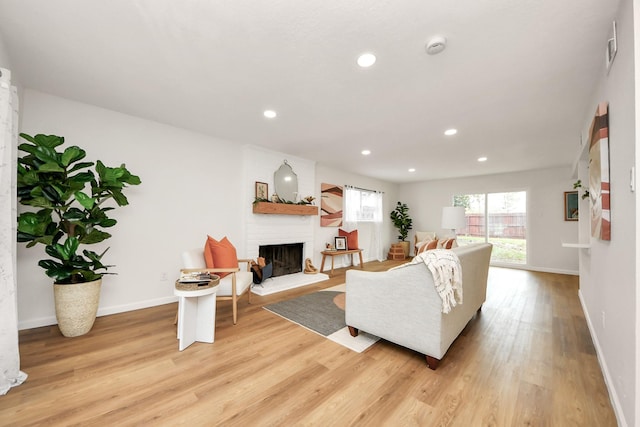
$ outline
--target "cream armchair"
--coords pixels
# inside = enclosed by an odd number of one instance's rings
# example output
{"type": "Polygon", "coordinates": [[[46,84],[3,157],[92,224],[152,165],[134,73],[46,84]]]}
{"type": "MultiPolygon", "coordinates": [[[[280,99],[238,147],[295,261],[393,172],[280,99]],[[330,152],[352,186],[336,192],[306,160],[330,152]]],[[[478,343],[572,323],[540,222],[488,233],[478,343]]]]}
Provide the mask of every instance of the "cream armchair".
{"type": "Polygon", "coordinates": [[[226,272],[231,273],[220,279],[216,300],[232,300],[233,324],[237,324],[237,302],[240,297],[248,292],[248,302],[251,303],[251,286],[253,282],[253,275],[251,271],[251,259],[238,259],[239,267],[235,268],[207,268],[203,249],[197,248],[186,251],[182,253],[183,267],[180,272],[185,273],[199,271],[206,271],[214,274],[226,272]]]}
{"type": "Polygon", "coordinates": [[[462,273],[463,303],[453,307],[448,314],[442,313],[442,301],[435,288],[432,274],[424,263],[413,264],[383,272],[371,272],[356,270],[347,270],[346,275],[346,296],[345,319],[352,336],[356,336],[360,330],[424,354],[429,368],[434,369],[471,318],[480,310],[485,300],[489,265],[492,245],[484,243],[458,247],[451,250],[457,254],[460,261],[462,273]]]}

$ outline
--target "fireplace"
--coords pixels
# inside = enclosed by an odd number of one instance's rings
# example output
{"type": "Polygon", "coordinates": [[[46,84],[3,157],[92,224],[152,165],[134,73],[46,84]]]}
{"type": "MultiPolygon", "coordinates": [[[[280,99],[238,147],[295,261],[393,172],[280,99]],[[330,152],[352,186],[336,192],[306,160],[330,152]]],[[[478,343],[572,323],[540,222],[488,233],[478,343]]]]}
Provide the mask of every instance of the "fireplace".
{"type": "Polygon", "coordinates": [[[302,271],[303,257],[303,243],[291,243],[289,244],[265,245],[259,246],[259,256],[265,258],[266,263],[272,262],[273,267],[273,272],[272,276],[274,277],[297,273],[302,271]]]}

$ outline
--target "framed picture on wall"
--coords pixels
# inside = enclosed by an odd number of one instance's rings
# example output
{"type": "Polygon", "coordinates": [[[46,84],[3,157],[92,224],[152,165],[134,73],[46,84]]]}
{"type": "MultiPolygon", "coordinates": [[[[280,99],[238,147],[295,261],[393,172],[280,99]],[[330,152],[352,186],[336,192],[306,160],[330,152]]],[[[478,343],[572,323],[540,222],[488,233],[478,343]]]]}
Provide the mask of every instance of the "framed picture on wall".
{"type": "Polygon", "coordinates": [[[255,185],[255,195],[256,199],[262,199],[267,200],[268,198],[268,184],[266,183],[260,182],[256,182],[255,185]]]}
{"type": "Polygon", "coordinates": [[[579,206],[578,191],[570,191],[568,192],[564,192],[564,221],[578,221],[579,217],[579,206]]]}
{"type": "Polygon", "coordinates": [[[347,248],[347,238],[343,236],[339,237],[335,237],[335,249],[338,250],[346,250],[347,248]]]}

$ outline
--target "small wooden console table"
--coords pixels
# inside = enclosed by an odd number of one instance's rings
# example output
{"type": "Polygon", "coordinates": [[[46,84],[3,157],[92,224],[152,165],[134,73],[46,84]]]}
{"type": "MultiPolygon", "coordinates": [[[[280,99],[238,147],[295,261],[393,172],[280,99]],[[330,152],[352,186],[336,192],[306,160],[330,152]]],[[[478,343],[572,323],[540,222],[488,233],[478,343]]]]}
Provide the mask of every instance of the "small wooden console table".
{"type": "Polygon", "coordinates": [[[331,275],[333,275],[334,265],[334,257],[341,255],[351,255],[351,265],[354,265],[353,259],[353,255],[357,253],[359,255],[360,267],[363,270],[363,264],[362,249],[354,249],[350,250],[321,251],[322,257],[323,255],[320,270],[320,272],[323,272],[325,261],[327,256],[331,256],[331,275]]]}

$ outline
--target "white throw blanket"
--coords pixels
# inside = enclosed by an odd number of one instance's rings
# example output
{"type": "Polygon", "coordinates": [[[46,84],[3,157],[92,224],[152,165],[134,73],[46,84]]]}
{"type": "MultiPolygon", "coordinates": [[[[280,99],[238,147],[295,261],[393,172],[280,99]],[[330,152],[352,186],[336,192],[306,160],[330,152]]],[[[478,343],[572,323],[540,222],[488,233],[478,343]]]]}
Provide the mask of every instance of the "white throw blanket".
{"type": "Polygon", "coordinates": [[[450,312],[452,308],[459,304],[463,303],[462,277],[460,261],[457,255],[450,250],[436,249],[423,252],[414,257],[412,261],[394,268],[399,268],[424,262],[432,274],[435,288],[442,300],[442,312],[446,314],[450,312]]]}

